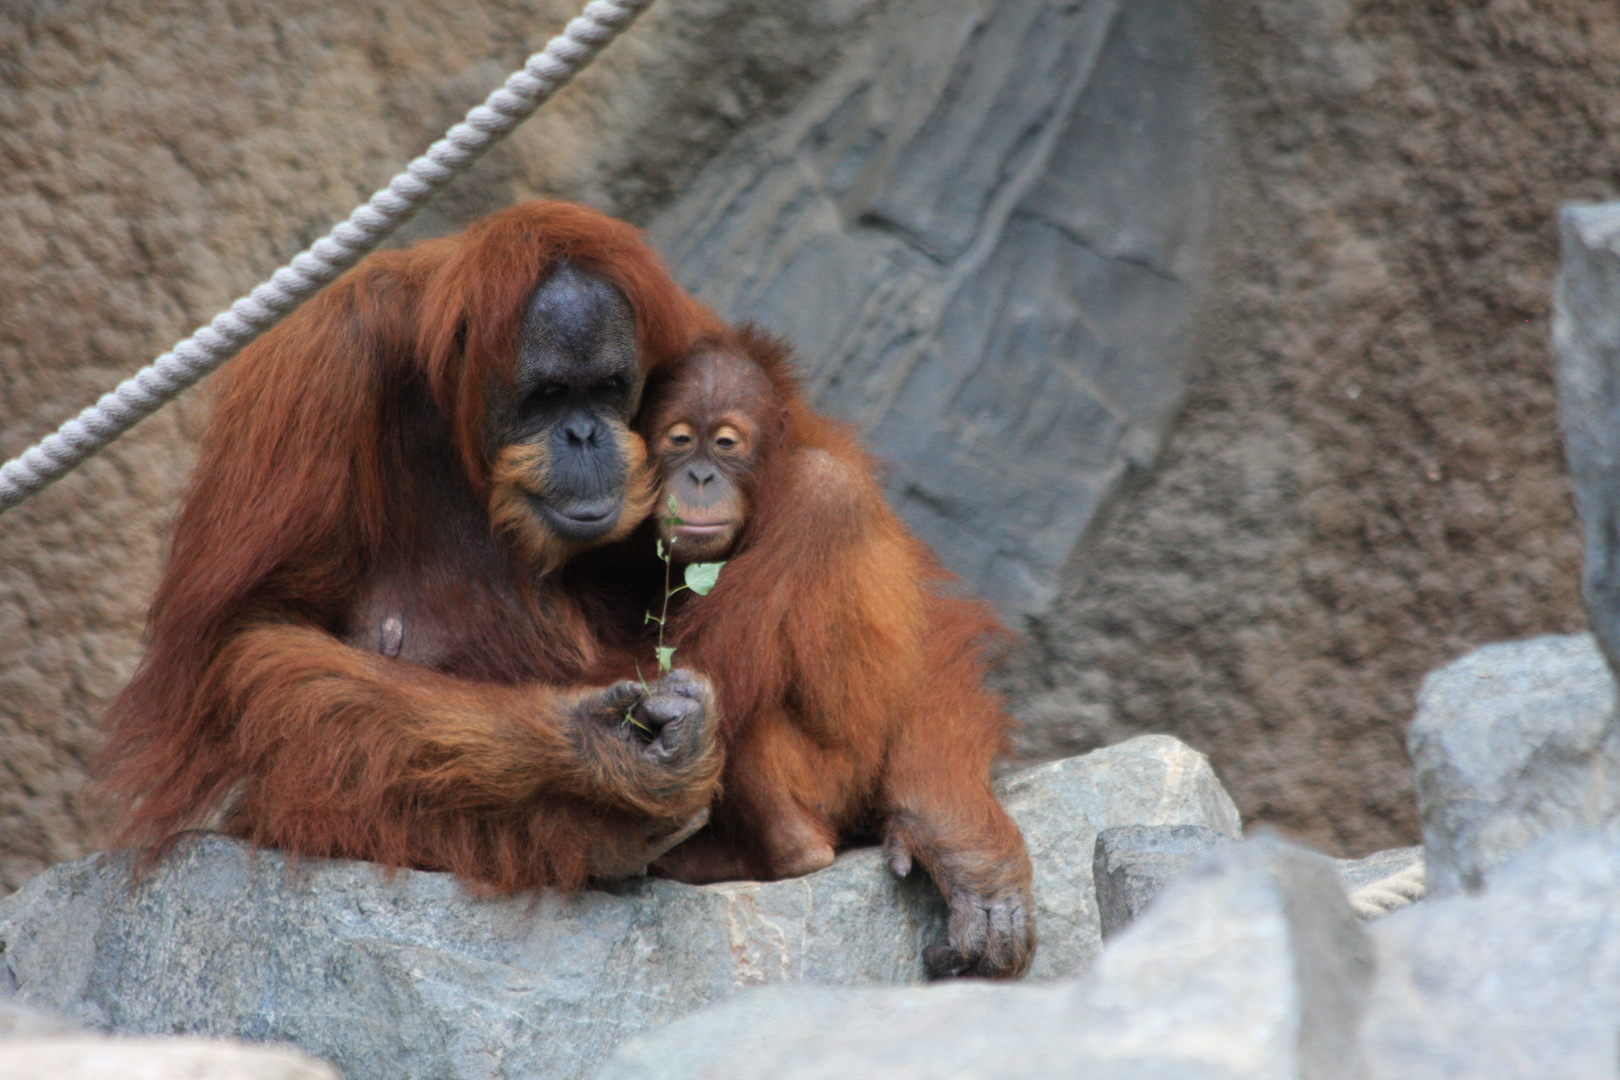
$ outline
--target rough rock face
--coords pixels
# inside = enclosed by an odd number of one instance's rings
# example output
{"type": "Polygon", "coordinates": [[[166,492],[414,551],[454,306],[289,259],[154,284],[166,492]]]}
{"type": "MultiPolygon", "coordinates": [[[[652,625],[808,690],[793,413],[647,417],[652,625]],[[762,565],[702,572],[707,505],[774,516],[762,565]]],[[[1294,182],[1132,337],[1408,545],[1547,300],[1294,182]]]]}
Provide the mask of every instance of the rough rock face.
{"type": "Polygon", "coordinates": [[[769,1076],[790,1080],[863,1080],[899,1076],[928,1080],[965,1076],[994,1080],[1032,1077],[1081,1076],[1123,1080],[1234,1077],[1325,1080],[1363,1076],[1357,1034],[1371,969],[1371,945],[1344,900],[1328,860],[1267,837],[1220,848],[1167,890],[1139,921],[1112,942],[1088,977],[1043,987],[972,985],[876,990],[777,988],[747,994],[627,1044],[597,1075],[599,1080],[724,1080],[769,1076]]]}
{"type": "Polygon", "coordinates": [[[1597,826],[1620,816],[1620,717],[1616,716],[1614,679],[1592,636],[1547,637],[1488,645],[1433,673],[1423,684],[1409,737],[1422,817],[1429,890],[1433,896],[1480,889],[1494,868],[1547,833],[1597,826]]]}
{"type": "Polygon", "coordinates": [[[1200,826],[1154,826],[1132,825],[1104,830],[1098,835],[1093,855],[1093,874],[1102,937],[1106,941],[1130,924],[1160,893],[1203,853],[1222,843],[1231,842],[1231,837],[1200,826]]]}
{"type": "Polygon", "coordinates": [[[1028,758],[1078,753],[1144,731],[1169,731],[1210,755],[1248,821],[1272,821],[1338,855],[1416,843],[1420,833],[1403,730],[1423,674],[1482,642],[1581,629],[1576,537],[1554,406],[1546,303],[1557,266],[1555,219],[1564,202],[1616,198],[1615,147],[1620,136],[1620,10],[1609,0],[1467,3],[1230,0],[1206,6],[1226,150],[1216,174],[1210,276],[1187,398],[1157,468],[1124,491],[1067,567],[1026,669],[1010,679],[1028,758]]]}
{"type": "MultiPolygon", "coordinates": [[[[921,949],[943,936],[944,905],[923,874],[896,883],[876,848],[847,853],[828,869],[805,878],[768,884],[744,882],[697,888],[651,879],[567,898],[475,900],[447,875],[405,872],[387,878],[369,864],[317,861],[295,864],[211,834],[197,834],[132,892],[124,858],[97,856],[51,869],[0,906],[0,990],[98,1029],[135,1034],[184,1032],[290,1042],[333,1063],[351,1080],[487,1076],[494,1061],[509,1075],[579,1076],[626,1038],[759,983],[893,984],[922,982],[921,949]]],[[[1089,857],[1099,828],[1128,823],[1198,824],[1236,836],[1237,815],[1202,757],[1167,737],[1147,737],[1073,761],[1052,763],[1009,778],[1000,786],[1003,800],[1024,831],[1037,869],[1038,975],[1072,975],[1088,968],[1101,944],[1089,857]]]]}
{"type": "Polygon", "coordinates": [[[799,105],[773,124],[752,125],[705,168],[650,228],[681,279],[732,320],[756,320],[791,339],[807,364],[808,388],[817,407],[854,423],[892,469],[886,481],[895,507],[969,584],[1011,616],[1044,613],[1055,593],[1058,575],[1089,523],[1126,472],[1152,464],[1180,393],[1203,250],[1212,111],[1203,33],[1188,0],[1049,2],[1045,0],[914,0],[891,5],[875,31],[855,41],[799,105]]]}
{"type": "Polygon", "coordinates": [[[1029,977],[1042,978],[1076,974],[1089,968],[1102,944],[1091,858],[1097,835],[1107,828],[1126,825],[1196,825],[1235,839],[1242,828],[1236,808],[1203,757],[1168,736],[1145,736],[1080,757],[1051,763],[1010,776],[997,785],[1004,804],[1021,826],[1034,868],[1039,946],[1029,977]]]}

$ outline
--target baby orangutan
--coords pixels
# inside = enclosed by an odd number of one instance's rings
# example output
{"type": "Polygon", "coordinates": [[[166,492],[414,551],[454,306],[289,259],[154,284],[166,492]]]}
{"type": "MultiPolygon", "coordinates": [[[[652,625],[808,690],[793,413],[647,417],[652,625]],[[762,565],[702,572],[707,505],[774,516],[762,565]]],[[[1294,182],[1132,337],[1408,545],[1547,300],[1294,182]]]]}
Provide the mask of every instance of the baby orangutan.
{"type": "Polygon", "coordinates": [[[727,763],[710,826],[654,864],[661,873],[693,884],[735,878],[777,879],[827,867],[841,847],[881,838],[895,874],[905,877],[916,860],[930,873],[950,904],[948,941],[924,954],[932,973],[1012,977],[1026,972],[1035,948],[1029,862],[1020,832],[992,795],[990,769],[1010,721],[983,685],[986,648],[1005,633],[982,605],[943,593],[951,578],[888,508],[867,455],[842,427],[815,414],[803,403],[780,344],[747,329],[705,344],[651,376],[639,421],[660,490],[658,533],[677,563],[728,560],[718,583],[707,596],[677,595],[665,630],[683,665],[711,676],[720,700],[727,763]],[[678,521],[663,520],[672,496],[678,521]]]}

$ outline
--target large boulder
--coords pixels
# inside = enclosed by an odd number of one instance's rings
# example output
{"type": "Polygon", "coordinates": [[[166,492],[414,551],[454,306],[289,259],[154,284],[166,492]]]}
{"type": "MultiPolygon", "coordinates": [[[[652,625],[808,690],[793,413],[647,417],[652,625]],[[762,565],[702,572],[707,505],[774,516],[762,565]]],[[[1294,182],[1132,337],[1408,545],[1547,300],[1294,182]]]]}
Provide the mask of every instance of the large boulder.
{"type": "Polygon", "coordinates": [[[1422,686],[1408,740],[1415,773],[1430,892],[1438,896],[1483,887],[1491,870],[1547,833],[1598,825],[1620,814],[1620,724],[1616,723],[1614,679],[1591,635],[1553,636],[1487,645],[1430,674],[1422,686]]]}
{"type": "Polygon", "coordinates": [[[1080,974],[1089,968],[1101,948],[1101,926],[1093,877],[1093,854],[1098,833],[1111,827],[1131,825],[1196,825],[1235,839],[1242,829],[1236,808],[1202,755],[1169,736],[1142,736],[1119,745],[1023,771],[1004,780],[998,787],[1004,804],[1022,828],[1034,867],[1039,946],[1030,977],[1045,978],[1080,974]]]}
{"type": "Polygon", "coordinates": [[[770,988],[749,993],[627,1044],[604,1068],[596,1080],[734,1080],[768,1075],[779,1080],[864,1080],[900,1076],[918,1080],[970,1077],[981,1080],[1068,1076],[1113,1080],[1230,1078],[1335,1080],[1363,1075],[1357,1035],[1371,967],[1371,946],[1340,891],[1329,861],[1268,836],[1216,849],[1165,892],[1137,922],[1111,942],[1088,977],[1041,986],[956,985],[901,989],[770,988]]]}
{"type": "MultiPolygon", "coordinates": [[[[96,856],[50,869],[0,906],[0,990],[96,1029],[134,1034],[183,1032],[289,1042],[334,1063],[350,1080],[485,1077],[493,1071],[560,1078],[583,1075],[624,1039],[760,983],[889,984],[922,982],[921,949],[943,935],[944,906],[924,875],[896,882],[876,849],[853,850],[823,872],[791,881],[695,887],[644,879],[565,898],[549,894],[506,900],[472,898],[448,875],[413,872],[386,875],[367,863],[288,859],[214,834],[195,834],[145,876],[133,875],[126,856],[96,856]]],[[[1147,738],[1014,775],[1000,784],[1001,797],[1024,831],[1036,865],[1040,974],[1078,974],[1101,945],[1090,858],[1099,829],[1128,823],[1198,824],[1236,836],[1238,815],[1202,756],[1166,736],[1147,738]]]]}

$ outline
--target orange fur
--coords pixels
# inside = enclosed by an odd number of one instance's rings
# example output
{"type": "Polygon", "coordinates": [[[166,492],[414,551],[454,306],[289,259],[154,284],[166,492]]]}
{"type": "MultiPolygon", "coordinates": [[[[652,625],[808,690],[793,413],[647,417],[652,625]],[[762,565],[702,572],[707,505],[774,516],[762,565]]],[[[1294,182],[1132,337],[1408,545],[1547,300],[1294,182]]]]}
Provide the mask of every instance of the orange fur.
{"type": "MultiPolygon", "coordinates": [[[[845,428],[813,413],[802,400],[781,344],[750,330],[698,346],[742,353],[762,366],[776,388],[779,417],[754,404],[756,425],[766,431],[748,519],[713,592],[682,601],[668,628],[680,661],[714,677],[725,719],[728,763],[709,829],[667,856],[660,866],[682,880],[789,876],[827,865],[837,847],[881,836],[901,860],[919,860],[957,906],[996,896],[1028,905],[1031,869],[1021,836],[991,790],[991,761],[1003,748],[1010,720],[983,682],[989,650],[1007,635],[983,604],[951,595],[952,578],[890,509],[877,482],[875,465],[845,428]]],[[[674,365],[649,386],[642,429],[649,441],[711,386],[674,365]]],[[[1027,969],[1035,942],[1014,939],[985,974],[1009,975],[1027,969]]]]}
{"type": "MultiPolygon", "coordinates": [[[[679,821],[709,800],[721,764],[718,750],[654,776],[610,723],[580,718],[591,692],[580,679],[600,653],[589,603],[557,583],[553,567],[570,552],[500,533],[502,474],[482,444],[484,398],[490,386],[509,383],[523,305],[562,259],[609,280],[631,302],[644,368],[668,361],[717,324],[677,287],[634,229],[582,207],[545,201],[507,208],[457,235],[368,257],[228,365],[149,619],[149,652],[111,709],[100,770],[108,787],[133,801],[124,842],[158,846],[223,806],[236,833],[293,851],[447,870],[494,890],[579,884],[592,867],[611,863],[655,822],[679,821]],[[405,611],[417,664],[354,648],[374,610],[405,611]]],[[[644,513],[644,488],[623,511],[627,529],[644,513]]]]}

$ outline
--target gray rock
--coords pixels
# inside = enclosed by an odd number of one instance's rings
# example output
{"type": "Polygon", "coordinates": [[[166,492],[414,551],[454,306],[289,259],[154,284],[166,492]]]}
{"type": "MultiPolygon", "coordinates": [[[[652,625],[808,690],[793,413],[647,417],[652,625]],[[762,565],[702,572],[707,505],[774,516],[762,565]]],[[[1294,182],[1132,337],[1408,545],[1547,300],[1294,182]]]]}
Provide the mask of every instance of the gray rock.
{"type": "Polygon", "coordinates": [[[0,906],[0,943],[22,1001],[62,1012],[89,1027],[128,1034],[186,1032],[290,1042],[337,1065],[350,1080],[486,1076],[495,1061],[511,1075],[576,1076],[625,1036],[669,1020],[751,984],[793,978],[829,982],[916,982],[923,977],[918,951],[941,933],[943,907],[926,879],[896,883],[876,850],[855,851],[812,878],[772,884],[739,883],[701,889],[648,879],[608,891],[503,901],[472,898],[449,875],[406,872],[387,878],[370,864],[311,860],[296,864],[212,834],[198,834],[131,892],[125,859],[98,856],[49,870],[0,906]]]}
{"type": "Polygon", "coordinates": [[[1210,848],[1233,838],[1203,826],[1121,826],[1100,831],[1094,849],[1093,870],[1102,938],[1107,941],[1137,917],[1189,864],[1210,848]]]}
{"type": "Polygon", "coordinates": [[[1039,948],[1029,977],[1038,979],[1081,974],[1090,967],[1102,945],[1091,856],[1099,833],[1108,828],[1129,825],[1199,825],[1233,838],[1242,834],[1239,814],[1202,755],[1169,736],[1141,736],[1116,746],[1030,769],[1007,778],[999,787],[1003,802],[1022,827],[1034,866],[1039,948]]]}
{"type": "Polygon", "coordinates": [[[1344,896],[1330,860],[1266,834],[1240,843],[1215,848],[1165,891],[1145,914],[1110,944],[1081,988],[1080,999],[1092,1010],[1079,1041],[1094,1046],[1099,1057],[1196,1063],[1242,1077],[1307,1077],[1316,1080],[1361,1077],[1358,1033],[1372,968],[1372,948],[1344,896]]]}
{"type": "Polygon", "coordinates": [[[1422,685],[1408,739],[1421,817],[1430,896],[1482,888],[1491,870],[1544,834],[1605,823],[1620,813],[1620,725],[1616,724],[1614,680],[1594,640],[1588,635],[1550,636],[1486,646],[1430,674],[1422,685]]]}
{"type": "Polygon", "coordinates": [[[1364,1036],[1371,1077],[1392,1080],[1598,1078],[1620,1077],[1616,1018],[1620,1016],[1620,862],[1620,836],[1606,833],[1548,836],[1493,873],[1485,893],[1431,899],[1387,917],[1369,928],[1376,950],[1377,976],[1368,1007],[1364,1036]]]}
{"type": "Polygon", "coordinates": [[[1212,97],[1196,3],[1191,1],[907,0],[895,2],[783,118],[744,130],[649,227],[679,277],[731,320],[756,320],[793,341],[807,365],[807,383],[816,406],[853,423],[892,465],[888,492],[910,524],[978,592],[1012,615],[1043,611],[1055,594],[1057,576],[1095,512],[1128,471],[1151,465],[1181,394],[1204,243],[1212,97]]]}
{"type": "Polygon", "coordinates": [[[956,985],[878,990],[771,988],[752,992],[628,1043],[598,1074],[598,1080],[726,1080],[770,1076],[777,1080],[861,1080],[900,1076],[915,1080],[969,1077],[979,1080],[1066,1076],[1126,1080],[1186,1078],[1348,1078],[1362,1075],[1356,1038],[1371,968],[1371,946],[1346,904],[1329,861],[1266,837],[1220,848],[1167,890],[1144,916],[1109,945],[1089,977],[1041,986],[956,985]]]}
{"type": "Polygon", "coordinates": [[[1559,407],[1571,483],[1585,544],[1583,587],[1589,622],[1611,665],[1620,664],[1620,202],[1594,206],[1564,208],[1559,217],[1562,259],[1555,286],[1552,337],[1559,407]]]}
{"type": "MultiPolygon", "coordinates": [[[[472,898],[447,874],[401,872],[388,877],[369,864],[315,860],[296,862],[211,834],[195,834],[137,885],[123,857],[97,856],[52,868],[0,905],[0,980],[26,1005],[55,1010],[90,1028],[133,1034],[184,1032],[290,1042],[335,1064],[351,1080],[535,1075],[556,1078],[581,1076],[623,1039],[760,983],[890,984],[922,982],[921,949],[943,936],[943,904],[924,875],[895,882],[876,848],[847,853],[828,869],[798,880],[694,887],[649,879],[573,896],[497,900],[472,898]]],[[[1131,821],[1200,823],[1235,834],[1238,816],[1201,755],[1168,737],[1150,737],[1015,775],[1000,785],[1004,800],[1026,833],[1035,863],[1042,970],[1072,973],[1090,962],[1099,940],[1089,861],[1097,829],[1131,821]]]]}

